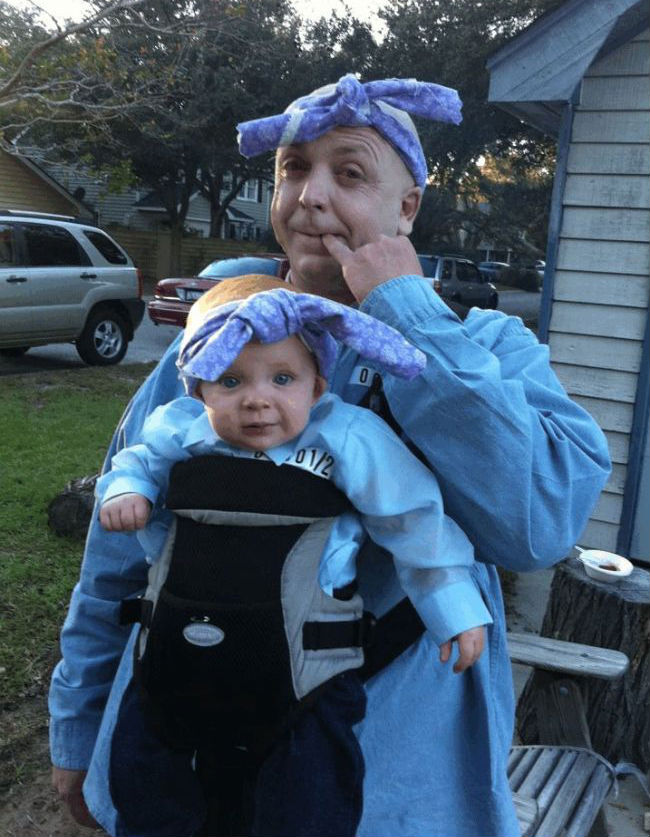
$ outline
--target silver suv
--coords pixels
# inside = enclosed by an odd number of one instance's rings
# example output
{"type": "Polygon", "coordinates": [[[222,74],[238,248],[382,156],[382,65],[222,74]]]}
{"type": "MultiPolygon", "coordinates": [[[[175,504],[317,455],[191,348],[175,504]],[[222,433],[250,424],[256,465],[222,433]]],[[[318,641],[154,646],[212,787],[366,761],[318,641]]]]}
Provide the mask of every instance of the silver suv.
{"type": "Polygon", "coordinates": [[[103,231],[89,223],[72,217],[14,210],[0,210],[0,355],[21,355],[33,346],[73,341],[83,362],[95,365],[116,364],[124,357],[127,347],[143,317],[144,309],[141,274],[125,251],[103,231]]]}
{"type": "Polygon", "coordinates": [[[451,255],[429,255],[417,254],[425,277],[431,281],[434,289],[444,298],[458,303],[469,308],[475,306],[483,308],[496,309],[498,304],[498,293],[496,288],[479,270],[473,261],[463,257],[451,255]]]}

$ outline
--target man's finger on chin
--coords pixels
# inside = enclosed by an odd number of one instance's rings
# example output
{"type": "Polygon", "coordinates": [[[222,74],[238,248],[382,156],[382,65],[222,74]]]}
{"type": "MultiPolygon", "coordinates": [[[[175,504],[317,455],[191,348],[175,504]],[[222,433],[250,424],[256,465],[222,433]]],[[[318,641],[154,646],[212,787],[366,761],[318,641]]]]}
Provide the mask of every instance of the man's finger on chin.
{"type": "Polygon", "coordinates": [[[336,259],[343,266],[349,258],[353,255],[353,251],[349,248],[343,238],[341,237],[330,234],[325,234],[321,237],[324,245],[332,257],[336,259]]]}

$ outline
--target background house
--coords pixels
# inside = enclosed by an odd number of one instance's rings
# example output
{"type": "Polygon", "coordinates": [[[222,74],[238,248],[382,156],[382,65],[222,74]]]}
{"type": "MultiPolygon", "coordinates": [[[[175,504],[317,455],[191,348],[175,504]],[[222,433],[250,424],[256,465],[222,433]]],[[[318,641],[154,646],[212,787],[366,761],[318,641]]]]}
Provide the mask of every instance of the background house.
{"type": "MultiPolygon", "coordinates": [[[[83,170],[60,164],[48,164],[47,171],[71,193],[77,192],[83,195],[83,200],[94,210],[99,226],[119,225],[133,230],[150,231],[166,228],[167,212],[156,190],[137,188],[126,188],[118,192],[109,191],[106,181],[83,170]]],[[[221,229],[221,238],[243,241],[259,241],[270,228],[270,207],[272,196],[272,184],[264,180],[252,179],[244,184],[239,194],[228,207],[221,229]]],[[[208,200],[197,191],[191,196],[185,228],[201,237],[208,237],[210,233],[210,206],[208,200]]],[[[230,190],[230,183],[225,181],[223,194],[230,190]]]]}
{"type": "Polygon", "coordinates": [[[579,542],[648,561],[650,553],[649,519],[650,491],[648,440],[649,390],[648,311],[650,284],[650,82],[649,3],[645,0],[570,0],[539,19],[490,58],[488,65],[491,77],[489,99],[521,119],[558,138],[558,162],[553,194],[539,337],[548,342],[555,371],[572,397],[590,411],[607,435],[614,471],[579,542]]]}
{"type": "Polygon", "coordinates": [[[32,161],[0,150],[0,209],[17,209],[58,214],[78,216],[93,221],[93,211],[81,200],[75,197],[56,180],[42,168],[32,161]]]}
{"type": "MultiPolygon", "coordinates": [[[[86,171],[61,164],[38,164],[35,160],[0,152],[0,209],[18,209],[76,216],[103,227],[125,248],[148,280],[159,280],[171,274],[173,265],[171,237],[167,223],[167,213],[155,191],[128,188],[116,193],[110,192],[106,182],[86,171]]],[[[210,238],[210,209],[208,201],[197,192],[192,197],[185,227],[189,235],[183,237],[180,246],[178,274],[187,276],[194,275],[213,260],[263,248],[268,245],[259,243],[270,229],[270,206],[272,198],[272,184],[265,180],[254,179],[245,183],[240,194],[227,208],[222,224],[222,239],[210,238]]],[[[224,192],[231,184],[224,183],[224,192]]]]}

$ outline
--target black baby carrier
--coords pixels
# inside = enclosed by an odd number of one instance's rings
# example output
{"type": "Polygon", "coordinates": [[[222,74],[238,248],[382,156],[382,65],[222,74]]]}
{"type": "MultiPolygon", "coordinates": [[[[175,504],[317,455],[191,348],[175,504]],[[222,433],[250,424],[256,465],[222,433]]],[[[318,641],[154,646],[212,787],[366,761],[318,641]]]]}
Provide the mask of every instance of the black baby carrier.
{"type": "MultiPolygon", "coordinates": [[[[140,621],[142,625],[136,646],[136,673],[144,706],[160,737],[174,748],[191,749],[227,745],[262,752],[337,674],[363,666],[364,652],[373,623],[353,585],[330,596],[322,591],[318,582],[319,561],[336,517],[351,507],[347,498],[327,479],[292,465],[277,466],[269,460],[205,455],[175,464],[171,474],[166,506],[176,514],[162,557],[150,569],[149,585],[143,598],[123,602],[123,622],[140,621]]],[[[316,452],[306,450],[306,465],[316,452]]]]}

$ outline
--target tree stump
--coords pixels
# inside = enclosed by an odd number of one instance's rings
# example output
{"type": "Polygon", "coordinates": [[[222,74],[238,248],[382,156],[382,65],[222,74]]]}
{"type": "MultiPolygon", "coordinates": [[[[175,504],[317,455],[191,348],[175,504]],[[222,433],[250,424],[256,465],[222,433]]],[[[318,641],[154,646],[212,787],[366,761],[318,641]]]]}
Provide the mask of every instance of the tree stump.
{"type": "Polygon", "coordinates": [[[90,522],[94,503],[94,489],[98,474],[74,479],[67,483],[63,491],[52,500],[48,507],[48,525],[56,534],[68,536],[80,539],[85,539],[90,522]]]}
{"type": "MultiPolygon", "coordinates": [[[[626,654],[630,661],[629,669],[622,678],[612,681],[585,677],[578,680],[584,704],[593,749],[611,761],[631,761],[646,771],[650,768],[650,623],[650,573],[637,567],[628,578],[612,585],[588,577],[579,561],[571,558],[556,567],[541,631],[542,636],[618,650],[626,654]]],[[[517,706],[517,731],[525,744],[538,743],[543,734],[544,722],[538,723],[536,708],[537,698],[534,673],[529,678],[517,706]]]]}

